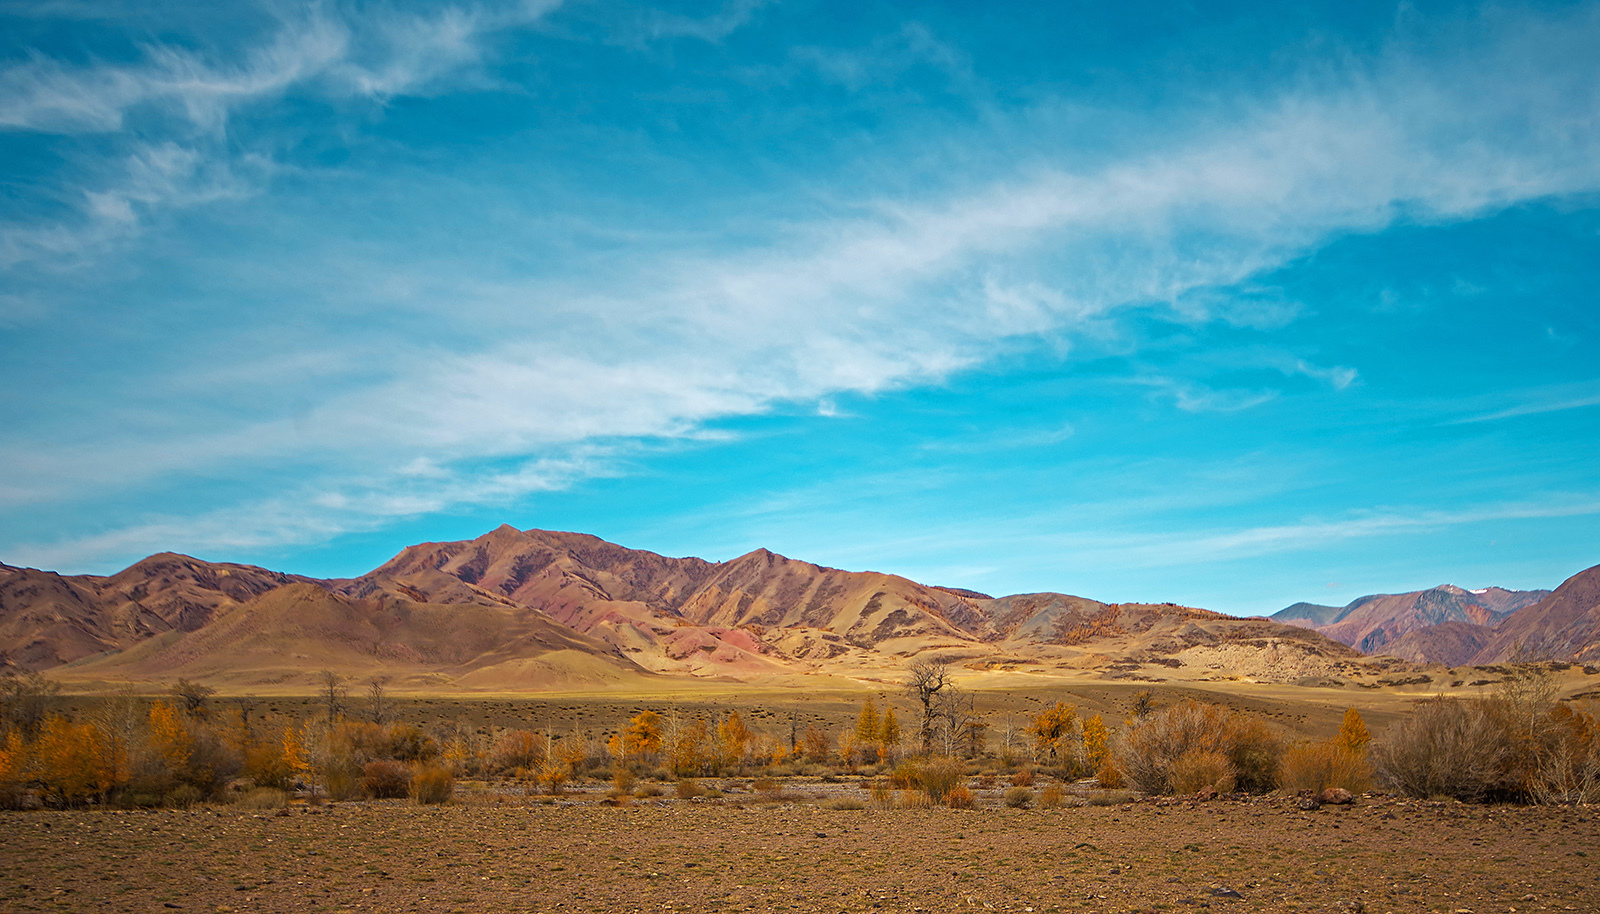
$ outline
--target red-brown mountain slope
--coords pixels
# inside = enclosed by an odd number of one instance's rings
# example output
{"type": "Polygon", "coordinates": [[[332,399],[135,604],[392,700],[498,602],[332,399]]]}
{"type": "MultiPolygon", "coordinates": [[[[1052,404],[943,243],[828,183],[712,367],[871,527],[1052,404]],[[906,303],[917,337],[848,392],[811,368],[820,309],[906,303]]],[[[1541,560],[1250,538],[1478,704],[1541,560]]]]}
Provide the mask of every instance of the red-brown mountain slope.
{"type": "Polygon", "coordinates": [[[1510,615],[1495,628],[1492,638],[1473,658],[1474,663],[1498,663],[1524,656],[1585,663],[1600,661],[1600,565],[1575,574],[1543,599],[1510,615]]]}
{"type": "Polygon", "coordinates": [[[579,685],[635,679],[646,674],[606,645],[568,629],[534,609],[507,602],[463,601],[446,605],[416,602],[383,594],[365,599],[342,596],[310,582],[296,582],[269,591],[243,603],[228,603],[219,608],[210,623],[192,632],[171,631],[121,652],[81,662],[73,668],[75,677],[195,678],[207,681],[259,685],[314,681],[320,670],[332,670],[350,677],[387,676],[401,685],[423,681],[445,681],[465,685],[536,686],[579,685]]]}
{"type": "Polygon", "coordinates": [[[358,579],[319,581],[174,556],[156,556],[110,578],[70,578],[11,568],[0,582],[11,654],[43,668],[74,660],[74,677],[221,677],[260,683],[305,676],[324,667],[489,688],[585,676],[602,680],[643,670],[740,679],[821,672],[877,678],[925,651],[981,669],[1061,669],[1126,677],[1147,663],[1194,679],[1230,675],[1282,680],[1343,674],[1356,652],[1312,632],[1258,619],[1240,619],[1174,604],[1108,604],[1058,593],[992,598],[972,591],[926,586],[892,574],[840,571],[760,550],[720,563],[628,549],[588,535],[501,527],[470,541],[419,544],[358,579]],[[118,649],[116,656],[82,660],[92,654],[118,649]]]}
{"type": "Polygon", "coordinates": [[[1475,656],[1481,652],[1493,638],[1494,631],[1491,627],[1456,621],[1449,621],[1411,631],[1385,645],[1381,651],[1386,655],[1417,663],[1442,663],[1449,666],[1469,665],[1475,656]]]}
{"type": "Polygon", "coordinates": [[[1336,611],[1311,604],[1296,604],[1272,615],[1273,620],[1310,628],[1369,654],[1390,653],[1386,645],[1410,632],[1446,622],[1461,622],[1491,627],[1515,611],[1544,597],[1549,591],[1511,591],[1496,587],[1472,592],[1449,584],[1424,591],[1364,596],[1336,611]]]}
{"type": "Polygon", "coordinates": [[[192,631],[204,626],[218,607],[227,602],[245,600],[290,582],[311,580],[247,565],[206,562],[173,553],[153,555],[112,576],[63,576],[50,572],[0,565],[0,665],[40,670],[106,651],[122,649],[167,631],[192,631]]]}

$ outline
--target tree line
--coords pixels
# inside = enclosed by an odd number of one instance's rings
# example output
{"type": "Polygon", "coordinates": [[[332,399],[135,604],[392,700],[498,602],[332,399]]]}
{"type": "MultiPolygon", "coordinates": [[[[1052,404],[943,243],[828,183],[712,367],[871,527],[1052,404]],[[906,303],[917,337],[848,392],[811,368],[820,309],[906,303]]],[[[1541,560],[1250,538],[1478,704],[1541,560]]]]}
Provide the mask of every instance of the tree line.
{"type": "Polygon", "coordinates": [[[181,680],[154,701],[125,691],[71,717],[51,709],[55,686],[35,673],[0,676],[0,806],[171,805],[247,799],[281,806],[293,792],[313,800],[410,797],[422,803],[448,800],[457,778],[509,781],[530,794],[560,795],[576,780],[607,781],[630,790],[637,780],[679,781],[679,795],[695,795],[695,778],[856,774],[960,806],[972,802],[967,779],[1005,773],[1024,794],[1035,778],[1159,794],[1380,789],[1410,796],[1544,803],[1600,801],[1600,728],[1592,711],[1554,698],[1550,672],[1533,664],[1511,669],[1495,694],[1475,699],[1429,698],[1380,735],[1372,735],[1356,709],[1349,709],[1337,734],[1326,740],[1292,740],[1263,717],[1187,699],[1163,706],[1153,693],[1138,692],[1123,719],[1110,721],[1060,701],[999,732],[977,709],[976,696],[956,688],[949,665],[921,660],[909,668],[904,693],[912,702],[914,720],[903,724],[894,703],[865,698],[853,725],[831,731],[814,723],[777,732],[753,727],[738,710],[690,715],[671,708],[641,710],[611,733],[472,727],[458,722],[429,728],[389,719],[384,683],[370,683],[365,720],[352,716],[341,676],[324,673],[319,712],[288,723],[253,721],[237,707],[217,706],[208,687],[181,680]]]}

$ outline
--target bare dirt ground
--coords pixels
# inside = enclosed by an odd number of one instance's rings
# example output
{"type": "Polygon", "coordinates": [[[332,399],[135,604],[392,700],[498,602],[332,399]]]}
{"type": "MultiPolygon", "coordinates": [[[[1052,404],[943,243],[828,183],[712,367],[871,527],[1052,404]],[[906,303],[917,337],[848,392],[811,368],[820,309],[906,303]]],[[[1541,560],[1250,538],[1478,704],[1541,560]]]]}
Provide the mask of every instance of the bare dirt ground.
{"type": "Polygon", "coordinates": [[[1144,801],[1116,806],[1015,810],[988,802],[978,809],[825,809],[811,803],[643,800],[622,809],[600,806],[595,795],[558,804],[481,796],[444,807],[416,807],[397,802],[340,804],[278,815],[221,807],[177,811],[0,813],[0,911],[228,912],[572,912],[803,911],[807,912],[1088,911],[1338,912],[1342,914],[1600,911],[1600,809],[1496,807],[1365,798],[1352,807],[1301,811],[1292,798],[1144,801]]]}

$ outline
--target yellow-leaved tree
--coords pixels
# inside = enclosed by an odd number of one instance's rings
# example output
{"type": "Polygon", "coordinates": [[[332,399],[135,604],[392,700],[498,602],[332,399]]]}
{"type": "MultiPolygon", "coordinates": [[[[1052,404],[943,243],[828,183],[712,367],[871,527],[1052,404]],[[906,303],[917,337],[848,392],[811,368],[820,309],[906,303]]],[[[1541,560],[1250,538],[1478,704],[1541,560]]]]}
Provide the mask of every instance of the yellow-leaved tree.
{"type": "Polygon", "coordinates": [[[1365,752],[1372,739],[1369,731],[1357,709],[1352,707],[1346,711],[1339,731],[1334,742],[1341,748],[1352,753],[1361,754],[1365,752]]]}
{"type": "Polygon", "coordinates": [[[1044,710],[1034,717],[1027,730],[1034,740],[1035,760],[1047,764],[1062,764],[1072,759],[1071,746],[1075,736],[1076,710],[1059,700],[1053,707],[1044,710]]]}
{"type": "Polygon", "coordinates": [[[734,768],[742,762],[747,748],[754,736],[736,710],[730,710],[724,720],[719,723],[716,729],[717,760],[720,767],[726,770],[734,768]]]}
{"type": "Polygon", "coordinates": [[[155,701],[150,707],[148,714],[150,745],[160,763],[170,777],[181,780],[188,771],[189,763],[194,751],[194,738],[182,713],[173,706],[163,701],[155,701]]]}
{"type": "Polygon", "coordinates": [[[1109,731],[1099,713],[1083,721],[1082,732],[1082,741],[1085,764],[1090,771],[1098,772],[1104,767],[1110,756],[1110,746],[1109,731]]]}
{"type": "Polygon", "coordinates": [[[700,774],[705,762],[705,745],[708,734],[708,724],[704,717],[697,717],[693,722],[680,727],[672,744],[668,747],[671,768],[677,776],[694,776],[700,774]]]}
{"type": "Polygon", "coordinates": [[[880,728],[880,733],[882,748],[880,755],[888,759],[902,740],[902,729],[892,705],[885,709],[880,728]]]}
{"type": "Polygon", "coordinates": [[[863,702],[858,718],[855,731],[855,737],[857,742],[864,745],[878,743],[882,733],[882,728],[877,708],[872,698],[868,696],[863,702]]]}
{"type": "Polygon", "coordinates": [[[88,724],[78,724],[60,715],[50,714],[45,719],[33,749],[38,779],[67,805],[78,805],[95,796],[105,797],[117,782],[117,772],[114,764],[109,764],[105,737],[98,729],[88,724]]]}
{"type": "Polygon", "coordinates": [[[633,717],[625,728],[613,737],[609,744],[609,749],[614,756],[624,761],[632,757],[642,755],[654,755],[661,751],[663,743],[662,725],[658,713],[646,709],[633,717]]]}

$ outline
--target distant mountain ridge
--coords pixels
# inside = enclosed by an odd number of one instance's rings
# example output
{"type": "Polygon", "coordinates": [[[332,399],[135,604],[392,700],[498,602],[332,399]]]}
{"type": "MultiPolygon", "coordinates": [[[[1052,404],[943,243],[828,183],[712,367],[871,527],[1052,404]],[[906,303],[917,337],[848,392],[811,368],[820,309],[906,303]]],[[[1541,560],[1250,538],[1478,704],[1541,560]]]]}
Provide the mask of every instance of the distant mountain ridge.
{"type": "Polygon", "coordinates": [[[1552,591],[1514,591],[1496,587],[1470,591],[1449,585],[1413,593],[1363,597],[1331,614],[1319,614],[1314,610],[1331,608],[1299,603],[1275,613],[1271,618],[1312,629],[1370,654],[1383,654],[1414,662],[1456,665],[1485,665],[1521,659],[1545,659],[1586,664],[1600,662],[1600,565],[1575,574],[1552,591]]]}
{"type": "Polygon", "coordinates": [[[1334,674],[1360,660],[1356,651],[1304,629],[1171,604],[1113,604],[1052,592],[994,598],[969,590],[923,585],[895,575],[825,568],[760,549],[725,562],[666,557],[588,535],[501,527],[472,540],[412,545],[372,572],[353,579],[321,580],[167,554],[152,557],[110,577],[75,576],[0,565],[0,666],[63,670],[81,679],[205,677],[257,684],[304,680],[323,668],[480,688],[555,687],[669,675],[754,679],[823,673],[874,678],[902,668],[907,658],[928,652],[979,669],[1098,670],[1115,677],[1135,676],[1147,664],[1193,676],[1242,675],[1284,681],[1334,674]]]}
{"type": "Polygon", "coordinates": [[[1270,616],[1273,620],[1310,628],[1368,654],[1385,653],[1385,646],[1411,632],[1448,622],[1467,623],[1480,626],[1492,626],[1522,607],[1533,604],[1551,592],[1546,590],[1512,591],[1497,587],[1471,591],[1452,585],[1442,585],[1423,591],[1362,596],[1340,609],[1299,602],[1270,616]]]}

